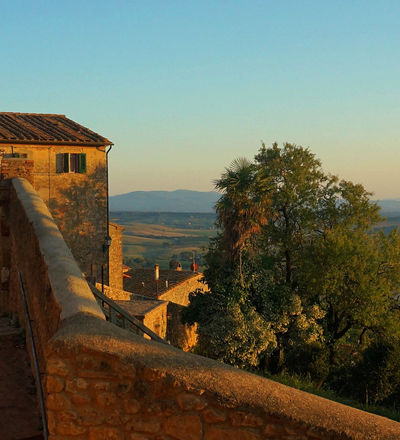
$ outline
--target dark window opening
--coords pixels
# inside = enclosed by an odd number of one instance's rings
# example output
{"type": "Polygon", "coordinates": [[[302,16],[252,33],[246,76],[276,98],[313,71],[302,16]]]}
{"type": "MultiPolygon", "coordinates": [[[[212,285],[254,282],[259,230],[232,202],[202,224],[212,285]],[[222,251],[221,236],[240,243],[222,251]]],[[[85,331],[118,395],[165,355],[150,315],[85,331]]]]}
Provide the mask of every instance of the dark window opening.
{"type": "Polygon", "coordinates": [[[86,154],[78,153],[62,153],[60,154],[56,154],[56,173],[86,173],[86,154]]]}

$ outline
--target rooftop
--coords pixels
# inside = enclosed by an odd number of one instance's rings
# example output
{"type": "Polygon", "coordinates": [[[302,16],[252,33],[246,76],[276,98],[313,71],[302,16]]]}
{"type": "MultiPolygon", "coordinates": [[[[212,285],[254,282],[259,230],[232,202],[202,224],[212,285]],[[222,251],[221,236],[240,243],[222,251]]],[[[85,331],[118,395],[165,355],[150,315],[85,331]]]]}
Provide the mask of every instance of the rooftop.
{"type": "Polygon", "coordinates": [[[26,113],[0,112],[0,143],[27,144],[77,145],[94,146],[103,146],[112,144],[109,140],[73,121],[64,115],[50,114],[26,113]]]}
{"type": "Polygon", "coordinates": [[[165,306],[167,302],[154,299],[138,299],[133,297],[131,300],[116,300],[115,302],[119,305],[125,309],[132,315],[139,317],[143,317],[158,307],[165,306]]]}
{"type": "Polygon", "coordinates": [[[140,295],[143,295],[155,298],[159,297],[175,286],[191,278],[199,275],[199,273],[188,271],[181,271],[165,269],[159,269],[159,275],[158,288],[155,279],[155,274],[154,269],[140,268],[132,269],[126,273],[132,277],[130,278],[124,278],[124,290],[140,295]]]}

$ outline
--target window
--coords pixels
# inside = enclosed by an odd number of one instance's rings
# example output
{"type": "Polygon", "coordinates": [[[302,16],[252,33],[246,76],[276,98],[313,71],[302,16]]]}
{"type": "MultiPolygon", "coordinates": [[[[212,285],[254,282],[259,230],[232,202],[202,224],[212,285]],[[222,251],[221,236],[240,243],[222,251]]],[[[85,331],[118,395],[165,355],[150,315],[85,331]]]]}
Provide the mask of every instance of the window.
{"type": "Polygon", "coordinates": [[[86,154],[76,153],[63,153],[61,154],[56,154],[56,173],[86,173],[86,154]]]}

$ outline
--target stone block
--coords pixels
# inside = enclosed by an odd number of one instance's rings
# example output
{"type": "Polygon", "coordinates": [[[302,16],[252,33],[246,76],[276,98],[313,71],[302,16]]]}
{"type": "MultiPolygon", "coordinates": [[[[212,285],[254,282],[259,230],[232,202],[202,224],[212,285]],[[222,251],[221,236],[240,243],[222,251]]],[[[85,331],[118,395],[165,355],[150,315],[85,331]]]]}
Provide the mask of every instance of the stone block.
{"type": "Polygon", "coordinates": [[[155,434],[159,432],[161,426],[160,421],[156,418],[135,418],[125,425],[126,431],[141,432],[155,434]]]}
{"type": "Polygon", "coordinates": [[[97,391],[110,391],[112,386],[111,382],[107,381],[96,381],[93,386],[93,388],[97,391]]]}
{"type": "Polygon", "coordinates": [[[234,429],[230,428],[225,429],[211,426],[206,431],[204,438],[204,440],[261,440],[261,435],[242,429],[237,429],[239,428],[234,429]]]}
{"type": "Polygon", "coordinates": [[[61,393],[54,393],[48,395],[46,401],[46,407],[51,410],[56,411],[67,410],[71,408],[71,402],[65,394],[61,393]]]}
{"type": "Polygon", "coordinates": [[[127,414],[135,414],[139,412],[140,408],[140,403],[135,399],[131,398],[131,399],[128,398],[123,400],[123,404],[124,410],[127,414]]]}
{"type": "Polygon", "coordinates": [[[203,431],[202,424],[199,417],[194,415],[176,415],[168,418],[164,424],[163,429],[165,433],[169,435],[178,440],[198,440],[202,439],[202,435],[203,431]]]}
{"type": "Polygon", "coordinates": [[[90,403],[91,402],[91,398],[89,395],[82,393],[76,393],[71,396],[71,401],[76,405],[85,405],[90,403]]]}
{"type": "Polygon", "coordinates": [[[176,398],[178,405],[181,409],[185,411],[194,410],[198,411],[204,409],[207,404],[207,402],[203,399],[199,397],[192,394],[186,393],[181,393],[176,398]]]}
{"type": "Polygon", "coordinates": [[[56,426],[56,430],[57,434],[68,436],[76,436],[85,433],[87,429],[86,427],[82,427],[78,425],[72,421],[59,421],[56,426]]]}
{"type": "Polygon", "coordinates": [[[103,392],[96,395],[96,401],[99,406],[103,408],[108,407],[115,404],[117,398],[115,394],[110,392],[103,392]]]}
{"type": "Polygon", "coordinates": [[[259,417],[253,414],[240,411],[236,411],[231,413],[229,417],[230,417],[232,425],[234,426],[255,427],[262,426],[263,424],[263,420],[259,417]]]}
{"type": "Polygon", "coordinates": [[[81,378],[76,378],[72,379],[66,380],[66,391],[73,393],[78,392],[82,390],[86,390],[88,387],[88,383],[85,379],[81,378]]]}
{"type": "Polygon", "coordinates": [[[58,393],[64,390],[64,379],[61,378],[56,376],[47,376],[46,383],[46,388],[48,393],[58,393]]]}
{"type": "Polygon", "coordinates": [[[222,411],[215,408],[208,408],[203,411],[202,415],[203,419],[206,423],[212,424],[221,422],[225,421],[227,417],[226,413],[222,411]]]}
{"type": "Polygon", "coordinates": [[[87,426],[96,426],[102,424],[104,421],[104,414],[102,411],[95,408],[91,408],[90,406],[86,407],[83,407],[79,409],[79,413],[81,418],[81,424],[87,426]]]}
{"type": "Polygon", "coordinates": [[[48,360],[46,366],[47,374],[50,375],[56,375],[64,377],[68,375],[70,371],[66,363],[64,362],[60,359],[54,359],[54,358],[48,360]]]}
{"type": "Polygon", "coordinates": [[[123,432],[121,432],[121,430],[117,428],[107,427],[102,427],[93,427],[89,428],[89,440],[124,440],[125,436],[123,432]]]}

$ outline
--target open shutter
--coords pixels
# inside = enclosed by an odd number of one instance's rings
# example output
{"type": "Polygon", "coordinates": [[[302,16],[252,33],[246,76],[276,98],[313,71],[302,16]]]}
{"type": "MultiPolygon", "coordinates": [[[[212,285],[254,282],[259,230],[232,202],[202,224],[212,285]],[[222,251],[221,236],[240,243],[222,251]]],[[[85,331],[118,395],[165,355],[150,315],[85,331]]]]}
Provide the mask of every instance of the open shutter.
{"type": "Polygon", "coordinates": [[[56,154],[56,173],[63,173],[64,171],[64,154],[56,154]]]}
{"type": "Polygon", "coordinates": [[[64,165],[63,163],[64,168],[64,172],[69,172],[69,153],[65,153],[63,154],[64,160],[64,165]]]}
{"type": "Polygon", "coordinates": [[[81,173],[86,173],[86,154],[79,154],[78,159],[78,172],[81,173]]]}

